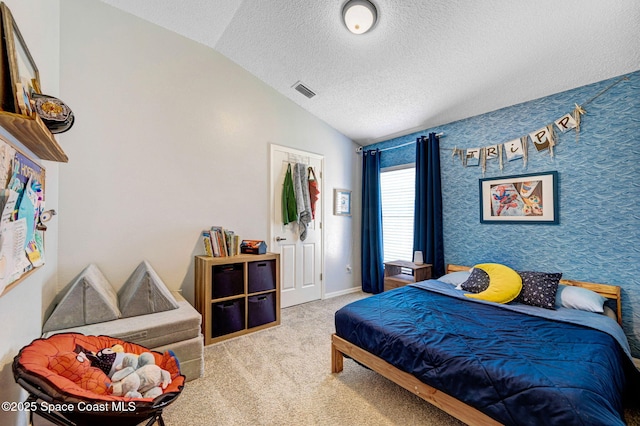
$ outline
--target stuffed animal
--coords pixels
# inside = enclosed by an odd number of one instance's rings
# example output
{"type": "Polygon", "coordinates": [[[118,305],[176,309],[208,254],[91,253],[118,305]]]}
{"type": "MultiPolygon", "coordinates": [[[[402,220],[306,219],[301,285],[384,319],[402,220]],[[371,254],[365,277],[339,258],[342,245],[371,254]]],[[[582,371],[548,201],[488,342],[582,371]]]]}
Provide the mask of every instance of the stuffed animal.
{"type": "Polygon", "coordinates": [[[116,371],[111,377],[112,381],[119,381],[136,371],[139,368],[145,365],[151,364],[155,364],[155,357],[149,352],[144,352],[139,355],[126,353],[122,359],[120,364],[115,367],[116,371]]]}
{"type": "Polygon", "coordinates": [[[123,360],[127,357],[137,358],[138,355],[131,353],[125,353],[123,345],[117,344],[108,348],[104,348],[95,353],[87,350],[79,346],[76,347],[76,351],[81,351],[87,354],[92,366],[99,368],[111,378],[117,371],[121,369],[123,360]]]}
{"type": "Polygon", "coordinates": [[[89,360],[85,354],[70,351],[66,352],[62,352],[50,358],[48,368],[59,375],[68,379],[79,385],[81,388],[103,395],[109,392],[111,381],[107,375],[100,369],[92,366],[89,360]]]}
{"type": "Polygon", "coordinates": [[[113,375],[110,389],[113,395],[135,398],[154,398],[162,394],[164,389],[171,383],[171,374],[155,364],[155,359],[151,353],[145,352],[136,357],[127,356],[123,359],[122,368],[113,375]]]}

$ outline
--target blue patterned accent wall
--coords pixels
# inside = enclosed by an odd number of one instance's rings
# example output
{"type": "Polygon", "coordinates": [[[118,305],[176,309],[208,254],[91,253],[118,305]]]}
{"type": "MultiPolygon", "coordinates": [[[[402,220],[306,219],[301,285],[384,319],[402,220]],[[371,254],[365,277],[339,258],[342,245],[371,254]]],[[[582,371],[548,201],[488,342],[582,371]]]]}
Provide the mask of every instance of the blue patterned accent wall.
{"type": "MultiPolygon", "coordinates": [[[[372,145],[365,148],[387,148],[404,144],[430,132],[444,133],[441,143],[441,151],[445,247],[445,259],[447,263],[471,265],[483,262],[500,262],[519,270],[561,271],[565,278],[618,285],[622,287],[623,309],[623,326],[635,357],[640,357],[640,70],[628,75],[596,83],[372,145]],[[553,158],[548,151],[539,152],[529,143],[527,168],[521,160],[505,163],[500,171],[498,160],[488,161],[485,177],[496,177],[548,171],[559,171],[559,225],[480,224],[478,180],[483,177],[481,167],[463,167],[458,159],[451,156],[453,147],[465,149],[499,144],[534,132],[573,110],[576,103],[585,108],[578,140],[575,131],[559,132],[553,158]]],[[[413,163],[415,159],[415,145],[382,152],[382,167],[413,163]]]]}

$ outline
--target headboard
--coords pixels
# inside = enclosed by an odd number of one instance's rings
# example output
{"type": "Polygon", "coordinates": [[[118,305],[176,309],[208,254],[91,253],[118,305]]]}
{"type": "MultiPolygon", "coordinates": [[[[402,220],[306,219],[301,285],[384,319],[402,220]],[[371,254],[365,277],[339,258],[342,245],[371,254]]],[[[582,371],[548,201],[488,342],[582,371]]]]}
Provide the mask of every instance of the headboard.
{"type": "MultiPolygon", "coordinates": [[[[561,279],[560,282],[562,284],[585,288],[593,291],[608,299],[615,300],[616,304],[616,310],[617,322],[622,326],[621,297],[621,290],[619,286],[573,280],[561,279]]],[[[447,273],[462,271],[468,271],[472,267],[467,266],[448,264],[447,267],[447,273]]]]}

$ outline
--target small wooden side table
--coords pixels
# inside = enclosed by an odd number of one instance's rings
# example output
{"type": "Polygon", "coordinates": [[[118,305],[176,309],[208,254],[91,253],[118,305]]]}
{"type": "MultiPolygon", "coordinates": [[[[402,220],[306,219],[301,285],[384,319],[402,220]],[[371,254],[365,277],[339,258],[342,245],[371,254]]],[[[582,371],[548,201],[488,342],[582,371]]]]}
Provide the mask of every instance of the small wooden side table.
{"type": "Polygon", "coordinates": [[[384,263],[384,291],[400,287],[412,283],[426,280],[431,278],[431,264],[424,264],[418,265],[412,262],[408,261],[397,260],[397,261],[388,262],[384,263]],[[403,269],[410,270],[411,273],[404,273],[403,269]]]}

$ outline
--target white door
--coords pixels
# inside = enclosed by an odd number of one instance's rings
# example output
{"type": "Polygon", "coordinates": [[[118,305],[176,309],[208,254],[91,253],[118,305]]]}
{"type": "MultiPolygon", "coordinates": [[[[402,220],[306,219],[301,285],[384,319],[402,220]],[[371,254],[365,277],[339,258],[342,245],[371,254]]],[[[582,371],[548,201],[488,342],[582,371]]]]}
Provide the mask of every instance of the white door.
{"type": "Polygon", "coordinates": [[[270,251],[280,253],[281,263],[281,307],[287,307],[320,299],[322,295],[322,256],[323,238],[321,226],[322,220],[322,210],[323,188],[322,184],[323,156],[282,146],[271,144],[271,177],[270,181],[271,195],[271,215],[270,251]],[[296,163],[302,163],[314,169],[320,194],[315,206],[315,217],[308,226],[306,238],[302,241],[300,237],[300,229],[298,223],[283,224],[282,209],[282,199],[283,185],[288,165],[291,164],[292,170],[296,163]]]}

